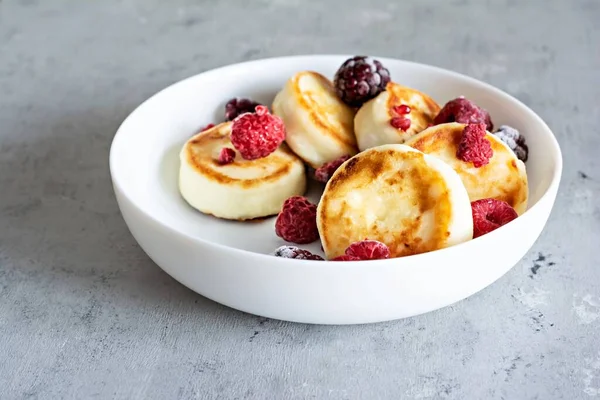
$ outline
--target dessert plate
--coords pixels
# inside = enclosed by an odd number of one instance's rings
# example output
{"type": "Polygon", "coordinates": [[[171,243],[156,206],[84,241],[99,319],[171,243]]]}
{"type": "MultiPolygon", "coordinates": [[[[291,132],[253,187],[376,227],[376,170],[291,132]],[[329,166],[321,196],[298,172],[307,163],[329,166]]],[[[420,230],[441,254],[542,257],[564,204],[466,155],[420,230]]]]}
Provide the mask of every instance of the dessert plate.
{"type": "MultiPolygon", "coordinates": [[[[404,318],[438,309],[463,299],[485,288],[503,275],[525,255],[542,231],[555,201],[562,170],[562,157],[557,141],[548,127],[534,112],[515,98],[487,84],[451,71],[405,61],[377,57],[389,70],[394,81],[426,93],[441,104],[462,94],[489,111],[496,125],[508,124],[515,127],[525,136],[530,149],[527,170],[530,191],[528,210],[517,219],[491,233],[459,245],[428,253],[386,260],[347,262],[329,262],[287,259],[270,255],[279,245],[287,244],[274,234],[274,218],[248,222],[225,221],[197,212],[185,202],[178,191],[179,153],[184,142],[201,127],[209,123],[222,121],[225,101],[233,97],[248,97],[268,105],[290,76],[301,70],[313,70],[331,78],[348,55],[314,55],[265,59],[218,68],[181,81],[161,91],[143,103],[126,118],[115,135],[110,152],[110,169],[116,196],[122,214],[133,236],[153,261],[179,282],[200,294],[229,307],[265,317],[306,323],[335,324],[367,323],[404,318]]],[[[308,196],[317,202],[320,195],[318,187],[312,187],[308,196]]],[[[322,250],[317,242],[303,247],[322,255],[322,250]]]]}

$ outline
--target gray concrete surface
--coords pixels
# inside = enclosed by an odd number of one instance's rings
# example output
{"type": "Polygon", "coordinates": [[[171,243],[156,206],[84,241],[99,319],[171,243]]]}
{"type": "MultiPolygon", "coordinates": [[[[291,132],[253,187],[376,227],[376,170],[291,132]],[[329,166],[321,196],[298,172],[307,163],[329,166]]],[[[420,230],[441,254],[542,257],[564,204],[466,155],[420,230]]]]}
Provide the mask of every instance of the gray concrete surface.
{"type": "Polygon", "coordinates": [[[585,399],[600,398],[600,273],[598,251],[600,240],[600,91],[600,1],[572,1],[346,1],[265,0],[255,1],[128,0],[95,2],[59,0],[0,0],[0,398],[245,399],[585,399]],[[326,52],[376,54],[428,63],[456,70],[494,84],[524,101],[543,117],[556,133],[566,158],[561,190],[548,226],[527,257],[489,289],[451,307],[411,319],[365,326],[329,327],[285,323],[251,316],[220,306],[182,287],[153,264],[137,246],[119,214],[112,192],[107,164],[109,144],[119,123],[143,99],[172,82],[216,66],[268,56],[326,52]]]}

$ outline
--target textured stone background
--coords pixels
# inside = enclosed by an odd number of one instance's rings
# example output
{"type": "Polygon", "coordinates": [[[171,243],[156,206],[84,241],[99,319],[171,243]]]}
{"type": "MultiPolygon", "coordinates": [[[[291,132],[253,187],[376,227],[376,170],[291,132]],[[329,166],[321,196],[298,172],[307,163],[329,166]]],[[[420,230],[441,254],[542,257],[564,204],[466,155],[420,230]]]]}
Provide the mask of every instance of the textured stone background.
{"type": "Polygon", "coordinates": [[[600,240],[600,106],[600,1],[476,1],[263,0],[259,1],[130,0],[94,2],[60,0],[0,0],[0,398],[229,398],[234,399],[303,398],[510,399],[600,399],[600,271],[597,253],[600,240]],[[551,220],[530,254],[504,277],[484,291],[452,307],[407,320],[364,326],[333,327],[300,325],[263,319],[222,307],[187,290],[156,267],[137,246],[123,222],[113,197],[107,162],[110,141],[121,120],[145,98],[174,81],[217,66],[267,56],[327,52],[375,54],[408,59],[457,70],[496,85],[526,102],[550,124],[561,144],[566,161],[561,188],[551,220]]]}

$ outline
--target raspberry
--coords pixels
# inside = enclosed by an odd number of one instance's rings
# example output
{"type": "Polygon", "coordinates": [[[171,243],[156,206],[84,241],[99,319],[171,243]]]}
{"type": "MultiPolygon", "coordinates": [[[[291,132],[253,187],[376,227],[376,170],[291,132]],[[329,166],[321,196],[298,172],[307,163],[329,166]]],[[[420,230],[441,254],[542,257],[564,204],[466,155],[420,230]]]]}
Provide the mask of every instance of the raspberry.
{"type": "Polygon", "coordinates": [[[272,254],[277,257],[288,258],[293,259],[314,260],[318,260],[322,261],[324,259],[318,255],[314,254],[307,250],[301,249],[297,247],[293,246],[281,246],[275,250],[272,254]]]}
{"type": "Polygon", "coordinates": [[[305,244],[313,242],[318,239],[319,235],[317,227],[316,216],[317,206],[309,202],[305,197],[299,196],[294,196],[286,199],[276,220],[275,227],[277,235],[287,241],[299,244],[305,244]]]}
{"type": "Polygon", "coordinates": [[[474,233],[472,237],[476,238],[492,231],[500,227],[517,218],[518,214],[516,212],[509,204],[504,201],[489,198],[475,201],[471,203],[472,211],[474,233]]]}
{"type": "Polygon", "coordinates": [[[210,123],[200,129],[199,131],[198,129],[198,133],[206,131],[214,127],[216,125],[212,123],[210,123]]]}
{"type": "Polygon", "coordinates": [[[345,255],[356,257],[362,260],[386,259],[390,257],[390,250],[385,244],[375,240],[363,240],[363,241],[352,243],[345,251],[345,255]]]}
{"type": "Polygon", "coordinates": [[[239,116],[233,120],[231,131],[231,142],[244,159],[251,160],[266,157],[277,149],[284,140],[286,131],[283,122],[280,118],[269,113],[267,107],[258,105],[255,113],[246,113],[239,116]]]}
{"type": "Polygon", "coordinates": [[[357,261],[362,260],[358,257],[347,255],[342,255],[329,260],[332,261],[357,261]]]}
{"type": "Polygon", "coordinates": [[[221,149],[218,160],[219,164],[224,165],[232,163],[234,160],[236,155],[235,150],[226,147],[221,149]]]}
{"type": "Polygon", "coordinates": [[[489,113],[464,97],[460,97],[446,103],[435,118],[434,121],[434,125],[442,124],[443,123],[456,122],[464,124],[485,124],[487,130],[491,131],[494,128],[489,113]]]}
{"type": "Polygon", "coordinates": [[[261,105],[260,103],[244,98],[233,98],[226,103],[225,108],[225,119],[230,122],[240,115],[246,113],[253,113],[257,106],[261,105]]]}
{"type": "Polygon", "coordinates": [[[331,259],[331,261],[348,261],[369,260],[386,259],[390,257],[390,250],[385,244],[375,240],[365,240],[353,243],[345,250],[345,254],[331,259]]]}
{"type": "Polygon", "coordinates": [[[528,158],[528,147],[526,143],[525,138],[520,134],[518,130],[512,127],[505,125],[501,125],[496,132],[492,133],[495,135],[511,148],[519,160],[526,162],[528,158]]]}
{"type": "Polygon", "coordinates": [[[390,120],[390,123],[394,128],[406,131],[410,128],[411,124],[411,120],[409,118],[401,117],[395,117],[390,120]]]}
{"type": "Polygon", "coordinates": [[[367,101],[373,98],[386,89],[386,85],[390,82],[390,76],[389,72],[379,61],[366,56],[356,56],[345,61],[339,68],[334,77],[334,83],[338,96],[347,104],[353,107],[358,107],[367,101]]]}
{"type": "Polygon", "coordinates": [[[329,180],[335,171],[347,160],[352,156],[347,155],[343,156],[339,158],[324,164],[320,167],[315,170],[314,175],[315,179],[320,182],[325,183],[329,180]]]}
{"type": "Polygon", "coordinates": [[[465,126],[456,156],[461,160],[467,162],[472,162],[475,167],[478,168],[488,164],[490,159],[493,155],[493,151],[490,142],[485,138],[486,132],[484,124],[470,124],[465,126]]]}

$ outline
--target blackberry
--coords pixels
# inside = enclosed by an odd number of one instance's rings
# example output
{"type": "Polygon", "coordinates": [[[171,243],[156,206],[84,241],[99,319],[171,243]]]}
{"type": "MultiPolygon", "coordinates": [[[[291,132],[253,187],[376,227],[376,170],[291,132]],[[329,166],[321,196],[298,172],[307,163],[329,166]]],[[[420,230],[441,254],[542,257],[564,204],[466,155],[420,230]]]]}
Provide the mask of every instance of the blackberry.
{"type": "Polygon", "coordinates": [[[518,130],[512,127],[505,125],[501,125],[496,132],[492,132],[495,135],[511,148],[516,155],[521,161],[526,162],[528,158],[528,147],[526,143],[525,138],[520,134],[518,130]]]}
{"type": "Polygon", "coordinates": [[[275,250],[272,254],[277,257],[296,259],[312,260],[316,260],[323,261],[323,258],[310,252],[307,250],[301,249],[295,246],[281,246],[275,250]]]}
{"type": "Polygon", "coordinates": [[[347,104],[353,107],[359,107],[367,101],[373,98],[386,89],[386,85],[390,82],[390,75],[389,70],[382,65],[379,61],[366,56],[356,56],[345,61],[340,67],[336,73],[334,79],[334,83],[338,96],[347,104]]]}
{"type": "Polygon", "coordinates": [[[255,107],[261,104],[250,99],[244,98],[233,98],[226,103],[225,108],[225,118],[227,121],[231,121],[241,114],[246,113],[251,113],[255,112],[255,107]]]}

